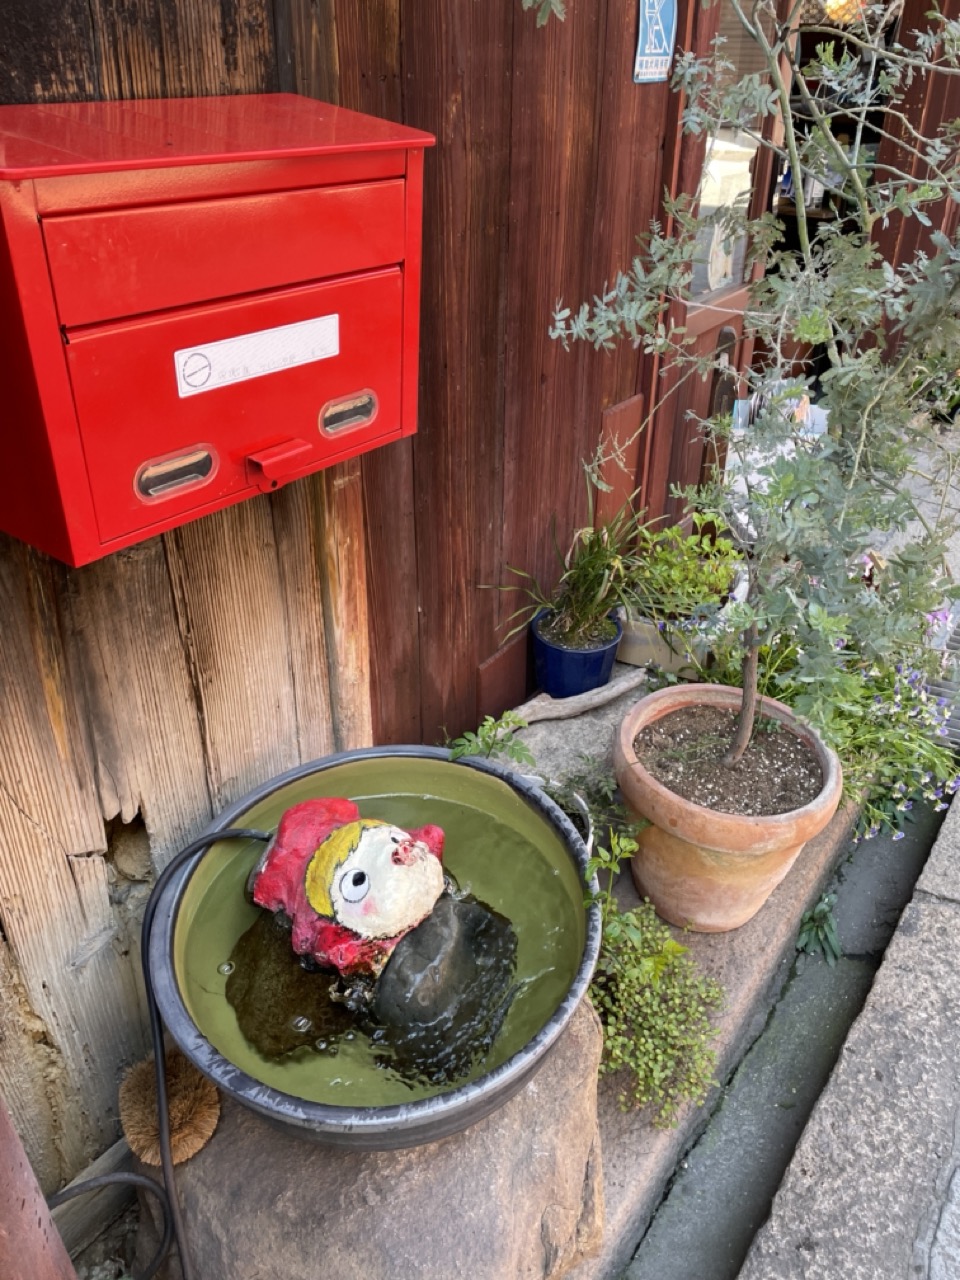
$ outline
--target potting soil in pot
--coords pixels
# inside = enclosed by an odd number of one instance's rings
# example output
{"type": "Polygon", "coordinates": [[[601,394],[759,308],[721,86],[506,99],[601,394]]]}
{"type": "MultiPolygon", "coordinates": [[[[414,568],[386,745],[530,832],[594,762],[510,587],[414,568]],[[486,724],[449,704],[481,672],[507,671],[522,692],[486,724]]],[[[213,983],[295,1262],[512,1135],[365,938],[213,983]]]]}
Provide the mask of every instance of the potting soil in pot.
{"type": "MultiPolygon", "coordinates": [[[[444,1093],[494,1069],[527,1044],[554,1013],[569,989],[580,962],[583,944],[582,886],[575,868],[555,837],[541,835],[545,825],[517,798],[499,787],[512,811],[503,818],[446,795],[353,795],[362,814],[410,829],[434,822],[446,832],[444,867],[452,881],[429,928],[447,933],[446,942],[427,941],[427,951],[440,950],[461,972],[450,980],[467,991],[464,1003],[408,1022],[396,1018],[397,991],[409,983],[409,969],[423,968],[421,925],[398,948],[380,978],[385,980],[396,961],[394,990],[385,982],[377,1005],[357,1013],[329,998],[330,972],[307,973],[290,949],[289,938],[271,915],[252,905],[244,894],[245,882],[261,850],[233,848],[206,860],[188,904],[182,908],[176,955],[180,987],[192,1016],[216,1048],[251,1077],[297,1098],[349,1107],[380,1107],[444,1093]]],[[[286,788],[269,802],[278,812],[255,812],[249,820],[270,827],[285,807],[315,793],[316,783],[304,780],[286,788]]]]}
{"type": "Polygon", "coordinates": [[[660,783],[683,798],[709,809],[746,816],[766,816],[789,812],[807,805],[821,793],[824,775],[814,754],[804,741],[775,721],[760,718],[741,762],[727,767],[721,761],[734,733],[735,713],[716,707],[694,706],[672,712],[647,725],[634,739],[634,751],[646,770],[660,783]]]}

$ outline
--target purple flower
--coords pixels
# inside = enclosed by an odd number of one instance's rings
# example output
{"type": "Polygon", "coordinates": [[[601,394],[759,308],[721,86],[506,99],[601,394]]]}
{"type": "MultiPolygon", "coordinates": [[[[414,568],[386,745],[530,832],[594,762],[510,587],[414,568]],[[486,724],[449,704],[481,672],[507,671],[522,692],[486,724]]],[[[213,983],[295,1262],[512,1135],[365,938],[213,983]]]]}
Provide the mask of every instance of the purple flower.
{"type": "Polygon", "coordinates": [[[897,841],[901,840],[905,838],[905,832],[901,831],[896,831],[892,837],[893,841],[897,841]]]}

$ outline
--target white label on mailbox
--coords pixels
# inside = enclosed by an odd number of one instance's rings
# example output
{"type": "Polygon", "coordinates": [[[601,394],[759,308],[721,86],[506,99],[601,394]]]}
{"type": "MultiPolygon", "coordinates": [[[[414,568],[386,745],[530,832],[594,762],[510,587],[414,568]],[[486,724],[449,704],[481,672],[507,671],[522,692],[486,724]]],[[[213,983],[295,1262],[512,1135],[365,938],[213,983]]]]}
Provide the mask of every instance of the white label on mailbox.
{"type": "Polygon", "coordinates": [[[339,355],[339,315],[333,314],[313,319],[247,334],[204,345],[174,351],[178,393],[181,398],[339,355]]]}

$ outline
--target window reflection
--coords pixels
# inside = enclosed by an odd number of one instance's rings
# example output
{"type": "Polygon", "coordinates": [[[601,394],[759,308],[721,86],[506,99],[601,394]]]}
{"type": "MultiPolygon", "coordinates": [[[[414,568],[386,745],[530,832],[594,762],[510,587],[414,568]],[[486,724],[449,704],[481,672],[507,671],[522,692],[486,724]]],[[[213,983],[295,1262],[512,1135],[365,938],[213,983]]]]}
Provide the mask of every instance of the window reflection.
{"type": "MultiPolygon", "coordinates": [[[[721,207],[732,206],[746,213],[751,197],[755,157],[759,144],[744,128],[727,127],[720,130],[708,147],[700,193],[700,212],[705,218],[721,207]]],[[[733,237],[723,227],[701,226],[698,238],[698,249],[691,287],[691,297],[700,298],[745,280],[746,235],[733,237]]],[[[723,6],[718,33],[724,40],[720,56],[735,67],[722,78],[733,84],[746,75],[763,71],[762,55],[755,42],[745,34],[731,6],[723,6]]],[[[754,122],[758,132],[761,121],[754,122]]]]}

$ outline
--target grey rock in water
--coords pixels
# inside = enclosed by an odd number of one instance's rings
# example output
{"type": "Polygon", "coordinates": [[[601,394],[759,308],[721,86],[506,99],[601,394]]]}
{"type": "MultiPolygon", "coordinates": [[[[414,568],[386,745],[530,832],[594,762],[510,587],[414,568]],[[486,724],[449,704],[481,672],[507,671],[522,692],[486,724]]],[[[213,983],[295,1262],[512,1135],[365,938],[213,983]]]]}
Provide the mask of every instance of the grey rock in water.
{"type": "Polygon", "coordinates": [[[466,1075],[479,1054],[489,1049],[513,1000],[517,939],[509,920],[475,899],[443,896],[428,917],[399,943],[377,984],[372,1009],[373,1019],[385,1029],[379,1041],[390,1051],[388,1060],[406,1075],[421,1077],[433,1083],[451,1082],[466,1075]]]}

